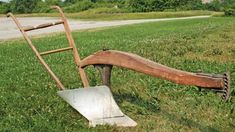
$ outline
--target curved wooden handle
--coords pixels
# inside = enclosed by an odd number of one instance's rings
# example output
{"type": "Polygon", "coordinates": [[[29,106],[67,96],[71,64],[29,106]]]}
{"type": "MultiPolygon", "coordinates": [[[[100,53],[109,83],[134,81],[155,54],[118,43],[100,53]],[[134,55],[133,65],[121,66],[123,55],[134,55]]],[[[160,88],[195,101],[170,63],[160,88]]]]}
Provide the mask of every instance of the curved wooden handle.
{"type": "Polygon", "coordinates": [[[9,13],[6,14],[6,17],[9,17],[13,15],[13,14],[9,12],[9,13]]]}
{"type": "Polygon", "coordinates": [[[65,18],[63,11],[59,6],[51,6],[50,8],[58,11],[60,14],[63,20],[64,17],[65,18]]]}
{"type": "Polygon", "coordinates": [[[83,83],[84,88],[85,87],[89,87],[89,82],[85,72],[82,68],[79,68],[80,62],[81,60],[76,47],[74,40],[72,36],[71,30],[69,26],[68,22],[62,10],[59,6],[51,6],[52,9],[55,9],[59,11],[61,18],[64,24],[64,30],[65,28],[67,38],[70,45],[73,49],[73,54],[74,60],[77,66],[78,66],[78,70],[80,74],[81,79],[83,83]]]}

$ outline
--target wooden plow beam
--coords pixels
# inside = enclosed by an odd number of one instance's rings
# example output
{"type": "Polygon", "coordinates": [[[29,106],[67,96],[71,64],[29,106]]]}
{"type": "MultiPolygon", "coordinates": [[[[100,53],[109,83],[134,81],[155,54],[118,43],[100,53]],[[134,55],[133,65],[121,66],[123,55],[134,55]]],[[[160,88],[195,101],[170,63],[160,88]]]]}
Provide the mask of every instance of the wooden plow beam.
{"type": "Polygon", "coordinates": [[[212,89],[218,92],[222,92],[223,94],[222,98],[226,101],[230,101],[231,87],[231,82],[230,73],[228,72],[222,75],[218,75],[199,73],[193,73],[179,70],[165,66],[144,58],[139,56],[135,54],[124,52],[112,50],[107,50],[105,51],[101,51],[87,57],[81,61],[80,66],[81,68],[85,68],[87,66],[91,65],[98,66],[102,66],[104,70],[102,76],[103,81],[106,85],[110,85],[111,69],[112,66],[116,66],[125,68],[129,69],[159,78],[173,82],[178,84],[187,85],[197,86],[201,88],[212,89]]]}

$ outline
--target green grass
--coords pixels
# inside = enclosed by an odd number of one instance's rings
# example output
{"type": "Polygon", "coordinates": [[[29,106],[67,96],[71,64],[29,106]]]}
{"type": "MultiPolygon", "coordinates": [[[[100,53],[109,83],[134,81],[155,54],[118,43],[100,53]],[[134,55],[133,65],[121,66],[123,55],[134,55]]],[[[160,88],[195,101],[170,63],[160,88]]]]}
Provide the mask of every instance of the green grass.
{"type": "MultiPolygon", "coordinates": [[[[224,14],[222,12],[204,11],[199,11],[201,10],[195,11],[186,11],[166,12],[157,12],[137,13],[126,13],[123,11],[118,11],[108,8],[99,8],[97,9],[92,9],[85,11],[77,13],[66,13],[66,16],[73,19],[92,20],[121,20],[140,19],[145,19],[164,18],[184,17],[193,16],[207,15],[220,16],[224,14]]],[[[19,17],[36,17],[40,16],[47,17],[58,17],[58,14],[56,13],[35,13],[33,14],[18,14],[19,17]]]]}
{"type": "MultiPolygon", "coordinates": [[[[33,53],[23,40],[18,40],[14,41],[6,41],[0,42],[0,127],[0,131],[89,131],[197,131],[235,131],[235,97],[228,103],[223,102],[219,96],[209,91],[200,92],[196,87],[179,85],[166,81],[138,73],[125,69],[114,67],[112,74],[112,91],[117,102],[123,111],[137,122],[138,126],[134,128],[121,128],[109,126],[99,126],[95,128],[88,128],[88,122],[82,116],[60,98],[56,95],[57,88],[54,82],[45,71],[35,57],[33,53]]],[[[232,71],[232,79],[235,78],[235,39],[235,18],[223,18],[218,17],[214,18],[187,20],[168,21],[155,23],[148,23],[105,29],[81,31],[73,33],[80,55],[83,58],[99,50],[106,48],[134,53],[165,65],[183,70],[195,72],[199,70],[208,73],[222,73],[226,71],[232,71]]],[[[82,87],[81,82],[75,71],[70,52],[66,52],[45,57],[46,60],[68,88],[73,88],[82,87]]],[[[61,35],[34,39],[36,46],[42,51],[66,46],[67,42],[65,36],[61,35]]],[[[91,85],[100,85],[99,73],[91,67],[85,70],[87,71],[91,85]]],[[[231,82],[235,85],[235,79],[231,82]]]]}

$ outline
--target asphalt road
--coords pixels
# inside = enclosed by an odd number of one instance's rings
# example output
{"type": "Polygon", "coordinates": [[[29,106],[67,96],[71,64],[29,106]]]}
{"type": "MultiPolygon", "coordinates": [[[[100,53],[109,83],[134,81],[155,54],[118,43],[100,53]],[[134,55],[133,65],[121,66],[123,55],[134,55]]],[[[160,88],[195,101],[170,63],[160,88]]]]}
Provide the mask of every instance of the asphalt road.
{"type": "MultiPolygon", "coordinates": [[[[80,30],[96,28],[103,27],[117,26],[134,24],[141,23],[151,22],[166,21],[173,20],[188,19],[207,18],[211,16],[194,16],[192,17],[170,18],[154,19],[148,19],[130,20],[126,20],[106,21],[88,21],[70,20],[69,18],[69,24],[72,30],[80,30]]],[[[17,38],[22,38],[22,36],[19,30],[16,26],[16,25],[11,18],[1,17],[0,18],[0,40],[7,40],[17,38]]],[[[31,26],[33,26],[45,23],[54,22],[58,20],[58,18],[46,17],[23,17],[18,19],[24,27],[31,26]]],[[[28,32],[27,33],[31,36],[48,34],[56,32],[60,32],[64,30],[62,25],[56,25],[58,26],[54,26],[47,28],[41,29],[28,32]]]]}

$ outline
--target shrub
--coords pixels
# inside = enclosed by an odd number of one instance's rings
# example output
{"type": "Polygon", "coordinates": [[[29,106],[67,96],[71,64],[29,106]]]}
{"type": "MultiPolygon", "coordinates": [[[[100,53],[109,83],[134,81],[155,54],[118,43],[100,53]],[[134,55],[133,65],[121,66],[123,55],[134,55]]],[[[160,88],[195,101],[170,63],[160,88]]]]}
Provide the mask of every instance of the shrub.
{"type": "Polygon", "coordinates": [[[145,11],[145,1],[143,0],[127,0],[127,4],[126,2],[127,6],[131,12],[141,12],[145,11]]]}
{"type": "Polygon", "coordinates": [[[32,0],[13,0],[11,1],[10,2],[10,6],[9,10],[11,10],[11,12],[18,13],[31,13],[35,7],[38,1],[32,0]]]}
{"type": "Polygon", "coordinates": [[[50,7],[50,6],[55,5],[59,5],[57,6],[63,7],[64,5],[62,1],[60,0],[48,0],[42,1],[40,0],[38,1],[36,6],[33,10],[34,13],[47,13],[52,12],[55,10],[51,10],[50,7]]]}
{"type": "Polygon", "coordinates": [[[205,5],[200,1],[202,0],[197,0],[192,2],[188,4],[192,5],[191,6],[190,10],[204,10],[205,9],[205,5]]]}
{"type": "Polygon", "coordinates": [[[235,0],[224,0],[222,4],[222,7],[225,9],[231,9],[229,8],[234,9],[235,9],[235,0]]]}
{"type": "Polygon", "coordinates": [[[93,9],[86,12],[92,12],[94,14],[100,14],[105,13],[109,14],[118,13],[124,13],[129,12],[127,10],[118,8],[95,8],[97,9],[93,9]]]}
{"type": "Polygon", "coordinates": [[[94,2],[94,7],[97,8],[111,8],[115,6],[116,5],[118,4],[107,2],[96,2],[95,4],[94,2]]]}
{"type": "MultiPolygon", "coordinates": [[[[156,11],[160,11],[172,9],[176,10],[180,9],[181,10],[200,10],[205,9],[205,5],[204,4],[203,5],[201,0],[165,0],[127,0],[126,4],[129,10],[133,12],[143,12],[156,11]]],[[[217,9],[218,4],[221,4],[219,3],[215,2],[211,5],[207,7],[214,8],[211,10],[217,9]]]]}
{"type": "Polygon", "coordinates": [[[73,13],[74,12],[78,12],[82,11],[87,10],[94,7],[94,3],[89,0],[85,0],[77,2],[74,4],[64,8],[65,12],[73,13]]]}
{"type": "Polygon", "coordinates": [[[38,3],[34,9],[33,12],[38,13],[46,13],[50,12],[49,5],[45,2],[40,1],[39,3],[38,1],[38,3]]]}
{"type": "Polygon", "coordinates": [[[1,3],[3,4],[0,4],[0,14],[6,14],[9,10],[9,5],[5,3],[1,3]]]}
{"type": "Polygon", "coordinates": [[[218,0],[214,0],[213,2],[206,4],[206,9],[214,11],[221,11],[222,7],[222,3],[218,0]]]}
{"type": "Polygon", "coordinates": [[[226,16],[235,16],[235,9],[226,9],[224,12],[226,16]]]}

